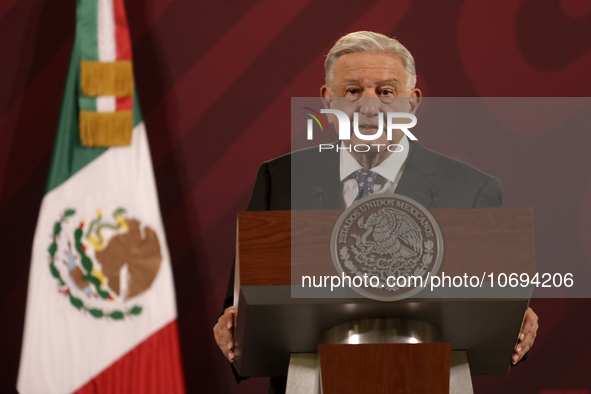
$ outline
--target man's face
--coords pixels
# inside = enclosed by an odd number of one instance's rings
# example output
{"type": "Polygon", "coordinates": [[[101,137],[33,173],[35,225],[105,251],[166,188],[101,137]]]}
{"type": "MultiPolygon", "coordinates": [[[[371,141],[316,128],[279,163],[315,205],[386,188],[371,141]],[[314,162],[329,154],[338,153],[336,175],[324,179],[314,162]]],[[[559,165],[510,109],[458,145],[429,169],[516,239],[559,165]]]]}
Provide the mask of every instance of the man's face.
{"type": "MultiPolygon", "coordinates": [[[[321,88],[321,96],[327,109],[337,109],[346,113],[351,121],[351,144],[382,144],[397,143],[403,135],[402,131],[394,129],[392,141],[387,141],[385,114],[389,112],[409,112],[414,114],[420,101],[421,93],[418,89],[407,90],[408,76],[399,58],[395,55],[374,53],[355,53],[341,56],[335,63],[331,87],[326,85],[321,88]],[[353,116],[354,112],[359,112],[359,130],[361,134],[372,135],[377,133],[379,121],[379,113],[383,112],[383,132],[380,138],[372,141],[365,141],[358,138],[353,131],[353,116]]],[[[328,118],[338,131],[338,121],[335,115],[329,114],[328,118]]],[[[401,119],[401,123],[408,122],[401,119]]]]}

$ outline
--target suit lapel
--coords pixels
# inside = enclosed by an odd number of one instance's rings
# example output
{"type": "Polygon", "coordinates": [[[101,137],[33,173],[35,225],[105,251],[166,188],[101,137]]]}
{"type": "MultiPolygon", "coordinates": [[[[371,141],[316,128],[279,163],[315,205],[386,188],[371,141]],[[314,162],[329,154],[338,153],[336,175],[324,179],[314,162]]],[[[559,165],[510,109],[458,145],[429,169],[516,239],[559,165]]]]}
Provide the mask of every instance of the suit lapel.
{"type": "Polygon", "coordinates": [[[437,172],[437,164],[427,148],[416,142],[411,142],[409,156],[398,185],[395,192],[415,200],[427,208],[432,208],[437,205],[432,196],[437,193],[437,187],[429,180],[429,176],[437,172]]]}
{"type": "Polygon", "coordinates": [[[322,209],[327,210],[335,210],[342,209],[341,202],[341,190],[339,164],[340,165],[337,149],[322,153],[322,164],[324,171],[318,171],[319,178],[317,182],[318,186],[322,188],[323,194],[322,209]]]}

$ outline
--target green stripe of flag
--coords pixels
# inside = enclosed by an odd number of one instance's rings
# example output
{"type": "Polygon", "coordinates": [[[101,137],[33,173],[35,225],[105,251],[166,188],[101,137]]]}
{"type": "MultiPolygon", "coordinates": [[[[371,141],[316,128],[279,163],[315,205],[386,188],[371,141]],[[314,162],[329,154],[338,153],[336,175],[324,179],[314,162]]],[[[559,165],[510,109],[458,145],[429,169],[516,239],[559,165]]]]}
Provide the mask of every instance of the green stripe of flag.
{"type": "MultiPolygon", "coordinates": [[[[80,46],[77,35],[70,61],[57,129],[46,188],[46,194],[60,185],[74,174],[103,153],[107,148],[86,147],[82,146],[79,134],[78,115],[80,109],[78,99],[80,84],[80,46]]],[[[134,106],[133,110],[134,128],[142,121],[142,117],[136,91],[134,94],[134,106]]]]}
{"type": "Polygon", "coordinates": [[[81,94],[78,98],[79,109],[85,111],[97,111],[97,101],[96,97],[90,97],[82,95],[81,94]]]}
{"type": "Polygon", "coordinates": [[[80,57],[82,60],[99,61],[98,39],[98,0],[78,0],[77,4],[76,21],[76,36],[81,52],[80,57]]]}
{"type": "Polygon", "coordinates": [[[77,35],[70,61],[58,124],[52,156],[46,189],[46,193],[54,189],[87,164],[104,152],[106,148],[88,148],[82,146],[79,134],[78,117],[79,108],[77,103],[80,71],[80,52],[79,37],[77,35]]]}
{"type": "Polygon", "coordinates": [[[138,98],[137,91],[135,88],[135,84],[134,83],[134,87],[133,108],[133,122],[134,128],[140,123],[143,121],[143,118],[140,105],[138,98]]]}

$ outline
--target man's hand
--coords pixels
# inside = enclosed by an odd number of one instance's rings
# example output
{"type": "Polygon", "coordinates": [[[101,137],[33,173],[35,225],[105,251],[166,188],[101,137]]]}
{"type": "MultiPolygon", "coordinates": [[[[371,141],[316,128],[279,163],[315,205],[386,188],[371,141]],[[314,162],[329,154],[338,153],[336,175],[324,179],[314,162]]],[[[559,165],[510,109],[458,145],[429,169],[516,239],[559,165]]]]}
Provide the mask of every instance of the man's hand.
{"type": "Polygon", "coordinates": [[[234,361],[235,356],[233,352],[234,344],[234,322],[236,314],[236,307],[230,307],[225,310],[223,315],[219,318],[217,323],[213,329],[215,339],[217,344],[225,356],[230,362],[234,361]]]}
{"type": "Polygon", "coordinates": [[[514,365],[521,360],[524,355],[530,350],[534,343],[535,338],[539,327],[538,322],[538,317],[530,307],[525,314],[524,318],[517,343],[515,347],[512,362],[514,365]]]}

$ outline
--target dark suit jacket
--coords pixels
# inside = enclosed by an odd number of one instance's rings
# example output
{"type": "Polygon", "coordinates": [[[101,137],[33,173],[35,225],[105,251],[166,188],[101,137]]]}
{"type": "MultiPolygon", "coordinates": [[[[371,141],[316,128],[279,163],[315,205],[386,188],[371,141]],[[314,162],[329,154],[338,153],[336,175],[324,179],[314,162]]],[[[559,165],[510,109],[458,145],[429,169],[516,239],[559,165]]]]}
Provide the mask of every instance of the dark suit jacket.
{"type": "MultiPolygon", "coordinates": [[[[335,150],[319,152],[317,146],[294,152],[263,163],[259,170],[251,199],[248,207],[248,211],[287,210],[342,209],[342,193],[339,174],[339,154],[335,150]]],[[[410,151],[395,193],[414,199],[427,208],[435,208],[501,207],[502,202],[502,190],[500,181],[463,162],[442,155],[426,148],[414,140],[410,145],[410,151]]],[[[233,265],[224,304],[224,310],[233,305],[234,283],[234,267],[233,265]]],[[[272,379],[270,392],[281,392],[281,387],[285,381],[279,382],[272,379]],[[274,383],[280,388],[272,391],[274,383]]]]}

